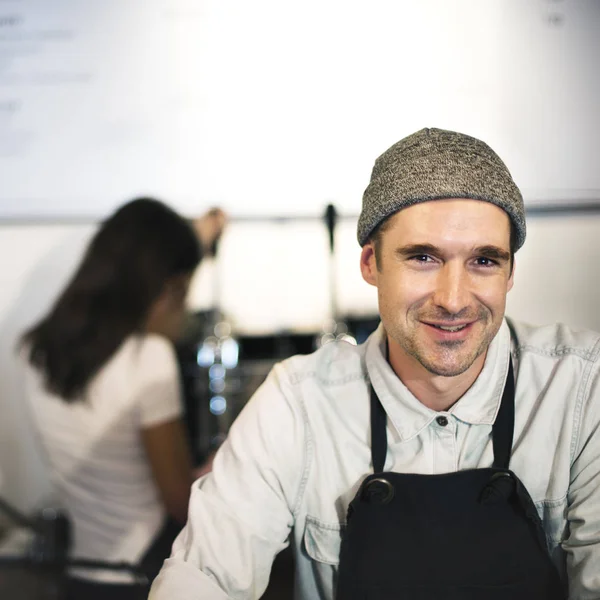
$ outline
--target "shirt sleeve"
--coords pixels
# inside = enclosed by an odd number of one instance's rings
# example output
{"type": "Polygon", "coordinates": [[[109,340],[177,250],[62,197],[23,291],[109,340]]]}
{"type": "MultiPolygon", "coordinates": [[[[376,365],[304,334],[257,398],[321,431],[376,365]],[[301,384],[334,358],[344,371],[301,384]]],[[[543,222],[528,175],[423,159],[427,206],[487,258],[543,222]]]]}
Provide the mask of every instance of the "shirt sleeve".
{"type": "Polygon", "coordinates": [[[192,489],[187,524],[175,542],[171,556],[165,563],[151,590],[150,600],[222,600],[229,598],[252,600],[260,598],[266,589],[273,561],[277,553],[286,547],[294,519],[295,508],[299,503],[308,471],[306,422],[299,402],[288,401],[286,387],[282,382],[282,365],[278,365],[248,403],[231,428],[228,437],[216,455],[212,472],[195,483],[192,489]]]}
{"type": "Polygon", "coordinates": [[[579,419],[579,432],[571,472],[571,478],[568,496],[568,517],[569,532],[563,547],[567,554],[567,565],[569,596],[570,600],[595,600],[600,597],[600,369],[597,363],[593,372],[583,379],[583,403],[579,419]]]}
{"type": "Polygon", "coordinates": [[[180,378],[175,352],[170,342],[156,335],[148,335],[141,339],[134,352],[133,385],[132,393],[138,410],[140,427],[145,428],[175,419],[183,414],[182,392],[180,378]]]}

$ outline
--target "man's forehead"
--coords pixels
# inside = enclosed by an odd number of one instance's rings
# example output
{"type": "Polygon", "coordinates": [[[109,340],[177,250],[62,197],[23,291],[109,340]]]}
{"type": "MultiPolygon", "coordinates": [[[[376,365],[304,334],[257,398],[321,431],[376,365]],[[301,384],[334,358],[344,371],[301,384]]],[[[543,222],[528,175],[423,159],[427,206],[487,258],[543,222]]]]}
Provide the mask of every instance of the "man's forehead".
{"type": "Polygon", "coordinates": [[[483,219],[496,220],[498,224],[511,221],[509,217],[503,209],[489,202],[477,199],[463,198],[448,198],[446,199],[437,199],[418,202],[404,208],[391,215],[390,219],[397,218],[402,218],[421,219],[425,217],[435,218],[451,216],[467,221],[470,219],[483,219]]]}
{"type": "Polygon", "coordinates": [[[404,237],[413,238],[431,238],[448,236],[453,237],[459,236],[480,237],[499,243],[510,234],[510,218],[502,209],[491,203],[484,201],[460,198],[446,199],[421,202],[405,208],[395,213],[388,218],[384,231],[393,230],[404,237]]]}

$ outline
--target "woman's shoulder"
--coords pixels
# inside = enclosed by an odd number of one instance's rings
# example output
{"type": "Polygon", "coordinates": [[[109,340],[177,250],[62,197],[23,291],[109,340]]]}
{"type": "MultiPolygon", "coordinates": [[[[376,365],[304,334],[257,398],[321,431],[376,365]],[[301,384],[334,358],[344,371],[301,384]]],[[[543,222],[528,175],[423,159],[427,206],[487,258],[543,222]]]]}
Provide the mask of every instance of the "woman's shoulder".
{"type": "Polygon", "coordinates": [[[126,369],[130,375],[138,373],[146,378],[160,378],[164,376],[173,374],[177,369],[177,361],[174,346],[168,339],[156,334],[141,333],[132,335],[126,338],[114,357],[113,361],[117,368],[126,369]]]}

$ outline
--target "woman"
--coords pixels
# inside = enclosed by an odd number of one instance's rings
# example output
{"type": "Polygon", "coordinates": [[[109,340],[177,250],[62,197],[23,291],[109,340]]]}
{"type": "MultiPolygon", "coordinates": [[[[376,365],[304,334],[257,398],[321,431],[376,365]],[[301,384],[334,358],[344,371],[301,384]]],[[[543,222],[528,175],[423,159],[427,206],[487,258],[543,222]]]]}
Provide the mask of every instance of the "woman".
{"type": "MultiPolygon", "coordinates": [[[[182,405],[177,364],[172,343],[180,334],[185,314],[185,300],[192,274],[203,256],[197,235],[202,235],[205,248],[211,248],[223,225],[223,212],[213,211],[192,225],[159,201],[143,198],[124,205],[103,224],[92,240],[77,271],[48,314],[24,336],[24,351],[28,362],[27,395],[57,489],[73,525],[72,557],[141,565],[151,579],[159,569],[180,526],[186,521],[189,492],[193,477],[191,459],[182,421],[182,405]]],[[[71,580],[71,597],[131,597],[131,577],[117,572],[79,569],[71,580]]]]}

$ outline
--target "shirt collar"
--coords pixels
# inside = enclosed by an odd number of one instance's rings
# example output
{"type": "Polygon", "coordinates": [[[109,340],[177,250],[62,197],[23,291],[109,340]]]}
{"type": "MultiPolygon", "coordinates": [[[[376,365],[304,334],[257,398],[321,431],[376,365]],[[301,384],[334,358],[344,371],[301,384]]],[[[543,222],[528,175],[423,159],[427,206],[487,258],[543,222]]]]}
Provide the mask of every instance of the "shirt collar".
{"type": "MultiPolygon", "coordinates": [[[[423,405],[406,387],[395,373],[385,358],[385,345],[386,335],[382,323],[372,335],[367,342],[365,359],[369,378],[389,419],[398,433],[402,441],[406,441],[418,435],[439,413],[423,405]]],[[[498,411],[508,370],[510,351],[510,330],[504,320],[501,327],[489,346],[483,369],[472,386],[448,412],[461,421],[471,424],[493,424],[498,411]]]]}

